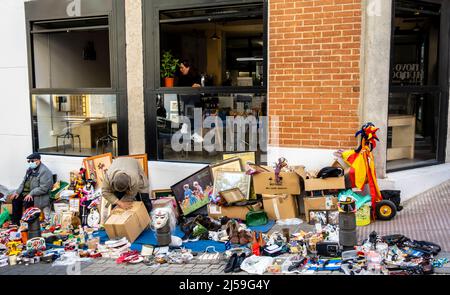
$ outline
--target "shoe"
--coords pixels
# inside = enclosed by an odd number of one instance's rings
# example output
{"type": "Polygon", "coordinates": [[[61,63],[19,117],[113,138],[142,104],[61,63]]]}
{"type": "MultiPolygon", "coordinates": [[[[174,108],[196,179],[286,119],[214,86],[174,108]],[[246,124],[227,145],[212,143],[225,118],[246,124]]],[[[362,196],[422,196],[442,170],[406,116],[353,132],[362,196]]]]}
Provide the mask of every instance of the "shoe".
{"type": "Polygon", "coordinates": [[[260,247],[264,247],[266,244],[265,239],[264,241],[263,233],[261,232],[259,232],[258,243],[260,246],[260,247]]]}
{"type": "Polygon", "coordinates": [[[236,229],[235,231],[233,231],[231,235],[230,242],[232,244],[239,244],[240,242],[239,233],[236,229]]]}
{"type": "Polygon", "coordinates": [[[237,254],[235,252],[230,258],[226,265],[224,269],[224,273],[229,273],[233,271],[236,265],[238,258],[237,254]]]}
{"type": "Polygon", "coordinates": [[[240,272],[242,271],[241,266],[242,262],[244,261],[246,257],[245,253],[240,254],[237,258],[237,260],[233,270],[233,272],[240,272]]]}
{"type": "Polygon", "coordinates": [[[245,245],[249,243],[251,237],[249,237],[247,232],[245,230],[241,230],[243,231],[239,232],[239,244],[241,245],[245,245]]]}

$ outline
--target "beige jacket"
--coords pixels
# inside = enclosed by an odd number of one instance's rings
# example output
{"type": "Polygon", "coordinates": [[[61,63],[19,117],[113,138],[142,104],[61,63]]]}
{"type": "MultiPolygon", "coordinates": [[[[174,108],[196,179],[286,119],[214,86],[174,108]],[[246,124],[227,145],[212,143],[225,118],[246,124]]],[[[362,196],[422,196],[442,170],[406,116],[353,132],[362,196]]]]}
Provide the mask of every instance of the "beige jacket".
{"type": "Polygon", "coordinates": [[[148,178],[145,174],[139,163],[136,159],[123,157],[115,159],[105,175],[105,179],[102,186],[102,195],[109,203],[114,204],[119,200],[115,195],[114,189],[111,183],[111,179],[113,179],[114,175],[119,172],[123,172],[130,176],[131,180],[131,187],[120,200],[125,201],[135,201],[135,196],[139,193],[149,193],[149,183],[148,178]]]}

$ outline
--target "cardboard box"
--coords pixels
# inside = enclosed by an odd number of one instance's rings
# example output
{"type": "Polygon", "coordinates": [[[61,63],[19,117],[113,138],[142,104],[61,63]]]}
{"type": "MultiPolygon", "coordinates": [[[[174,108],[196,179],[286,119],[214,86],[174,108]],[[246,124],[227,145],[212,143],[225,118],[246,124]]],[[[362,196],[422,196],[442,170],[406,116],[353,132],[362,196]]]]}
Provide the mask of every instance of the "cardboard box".
{"type": "Polygon", "coordinates": [[[345,182],[345,178],[344,176],[338,177],[333,177],[324,179],[307,176],[307,172],[304,170],[297,170],[297,172],[302,178],[304,182],[304,190],[308,192],[313,191],[327,190],[344,189],[346,188],[345,182]]]}
{"type": "Polygon", "coordinates": [[[144,202],[133,202],[132,208],[128,210],[124,210],[119,208],[112,210],[111,214],[104,224],[105,229],[109,238],[117,238],[126,237],[132,244],[139,236],[148,226],[150,223],[150,217],[143,203],[144,202]]]}
{"type": "Polygon", "coordinates": [[[216,219],[218,219],[225,216],[229,218],[231,218],[245,220],[246,218],[247,213],[252,209],[257,211],[262,209],[262,207],[261,203],[257,203],[257,204],[249,206],[221,206],[214,204],[209,204],[208,207],[208,213],[209,217],[216,219]]]}
{"type": "Polygon", "coordinates": [[[322,197],[310,197],[312,198],[305,197],[304,199],[305,217],[307,222],[311,221],[310,220],[309,215],[309,211],[313,210],[328,211],[337,210],[337,208],[338,198],[334,196],[324,196],[322,197]]]}
{"type": "Polygon", "coordinates": [[[285,219],[298,218],[299,216],[296,196],[290,195],[263,195],[263,202],[264,210],[267,214],[270,220],[280,220],[285,219]]]}
{"type": "Polygon", "coordinates": [[[253,175],[253,183],[254,189],[256,194],[262,194],[275,195],[279,194],[298,195],[301,193],[300,180],[300,176],[304,171],[304,166],[300,166],[295,168],[293,172],[280,172],[281,179],[280,183],[276,183],[274,169],[268,168],[272,171],[268,172],[264,172],[253,175]]]}

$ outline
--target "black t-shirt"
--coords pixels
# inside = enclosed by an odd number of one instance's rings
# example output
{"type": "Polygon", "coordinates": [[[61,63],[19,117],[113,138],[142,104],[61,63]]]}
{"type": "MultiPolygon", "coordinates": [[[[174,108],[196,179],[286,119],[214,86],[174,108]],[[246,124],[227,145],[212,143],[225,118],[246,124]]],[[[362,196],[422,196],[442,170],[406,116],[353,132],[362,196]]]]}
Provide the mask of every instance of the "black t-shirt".
{"type": "Polygon", "coordinates": [[[199,74],[194,72],[190,70],[188,74],[186,75],[184,75],[180,74],[178,78],[177,86],[186,87],[192,87],[193,84],[201,84],[201,78],[199,74]]]}

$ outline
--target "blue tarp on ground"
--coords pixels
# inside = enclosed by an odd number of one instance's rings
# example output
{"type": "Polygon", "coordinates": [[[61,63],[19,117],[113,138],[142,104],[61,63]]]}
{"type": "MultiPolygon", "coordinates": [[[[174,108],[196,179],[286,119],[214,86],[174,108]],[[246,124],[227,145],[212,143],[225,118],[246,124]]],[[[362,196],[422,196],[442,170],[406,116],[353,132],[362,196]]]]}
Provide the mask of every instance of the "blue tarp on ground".
{"type": "MultiPolygon", "coordinates": [[[[225,245],[224,243],[208,240],[199,240],[199,241],[183,243],[183,248],[190,249],[195,252],[201,252],[205,251],[208,246],[214,246],[216,251],[221,252],[225,252],[225,245]]],[[[154,232],[149,229],[143,232],[134,243],[129,247],[133,250],[141,251],[143,245],[157,245],[156,237],[154,232]]],[[[272,228],[275,223],[274,221],[269,221],[266,225],[262,226],[252,227],[248,227],[253,231],[266,233],[272,228]]],[[[105,231],[99,231],[93,235],[100,237],[100,242],[103,243],[109,239],[105,231]]],[[[178,225],[173,235],[180,237],[181,239],[184,235],[178,225]]]]}

